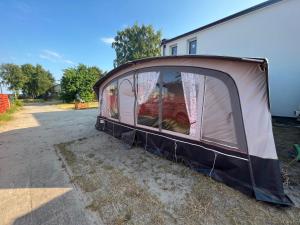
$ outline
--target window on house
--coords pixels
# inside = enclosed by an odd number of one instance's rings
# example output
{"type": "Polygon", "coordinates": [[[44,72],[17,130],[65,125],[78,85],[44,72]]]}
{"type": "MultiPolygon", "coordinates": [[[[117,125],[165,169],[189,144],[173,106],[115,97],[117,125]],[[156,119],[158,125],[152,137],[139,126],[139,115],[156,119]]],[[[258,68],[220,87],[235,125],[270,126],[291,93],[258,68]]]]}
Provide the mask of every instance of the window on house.
{"type": "Polygon", "coordinates": [[[193,40],[189,41],[188,45],[189,49],[189,54],[196,54],[197,46],[197,40],[193,40]]]}
{"type": "Polygon", "coordinates": [[[171,55],[176,56],[177,54],[177,46],[172,46],[171,49],[171,55]]]}

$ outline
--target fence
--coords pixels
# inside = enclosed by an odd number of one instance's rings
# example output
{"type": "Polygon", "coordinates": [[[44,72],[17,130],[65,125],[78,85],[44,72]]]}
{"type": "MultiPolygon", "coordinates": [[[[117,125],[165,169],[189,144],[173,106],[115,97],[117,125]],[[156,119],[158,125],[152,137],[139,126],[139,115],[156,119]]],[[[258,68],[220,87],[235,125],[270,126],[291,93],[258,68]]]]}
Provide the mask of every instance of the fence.
{"type": "Polygon", "coordinates": [[[10,104],[9,99],[7,94],[0,94],[0,114],[6,112],[6,110],[10,108],[10,104]]]}

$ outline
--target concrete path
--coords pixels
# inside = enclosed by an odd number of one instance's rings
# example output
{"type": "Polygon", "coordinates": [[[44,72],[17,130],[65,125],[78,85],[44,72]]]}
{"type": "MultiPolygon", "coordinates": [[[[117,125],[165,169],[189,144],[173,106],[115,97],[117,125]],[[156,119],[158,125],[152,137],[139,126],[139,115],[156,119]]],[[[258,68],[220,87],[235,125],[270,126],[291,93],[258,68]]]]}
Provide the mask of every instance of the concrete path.
{"type": "Polygon", "coordinates": [[[23,110],[17,113],[15,119],[5,124],[0,127],[0,225],[17,224],[25,225],[30,224],[34,225],[39,224],[48,225],[52,224],[59,225],[71,225],[76,224],[85,225],[97,223],[96,218],[84,209],[84,205],[81,197],[78,191],[74,190],[64,169],[55,152],[53,145],[59,143],[75,140],[84,137],[93,136],[98,132],[93,128],[96,120],[97,110],[84,110],[78,111],[70,110],[66,111],[59,109],[55,106],[38,104],[40,105],[25,106],[23,110]]]}

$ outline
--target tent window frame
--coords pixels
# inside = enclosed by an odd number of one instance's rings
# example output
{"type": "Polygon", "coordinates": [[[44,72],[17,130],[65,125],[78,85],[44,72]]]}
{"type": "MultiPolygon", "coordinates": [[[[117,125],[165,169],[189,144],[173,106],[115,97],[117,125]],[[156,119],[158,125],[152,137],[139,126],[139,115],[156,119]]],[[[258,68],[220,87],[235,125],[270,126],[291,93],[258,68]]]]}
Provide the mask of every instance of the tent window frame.
{"type": "MultiPolygon", "coordinates": [[[[215,146],[223,147],[231,151],[236,151],[244,154],[248,154],[248,149],[242,112],[240,100],[240,96],[238,91],[237,86],[233,78],[229,74],[222,71],[211,69],[199,67],[187,66],[161,66],[153,66],[140,69],[131,70],[123,74],[119,75],[105,83],[102,89],[102,97],[105,87],[107,86],[112,82],[130,74],[133,74],[134,81],[135,99],[135,108],[134,119],[135,123],[134,126],[151,130],[158,131],[164,134],[172,133],[175,136],[186,138],[191,140],[195,140],[188,135],[182,134],[177,132],[169,131],[167,133],[162,130],[161,118],[162,102],[161,90],[162,78],[163,71],[173,70],[182,72],[186,72],[198,74],[204,76],[205,78],[208,76],[216,78],[220,80],[224,83],[227,88],[229,92],[232,108],[237,109],[232,111],[233,115],[238,149],[234,147],[215,142],[210,141],[206,142],[207,141],[201,138],[202,132],[200,132],[200,137],[196,140],[200,142],[200,143],[212,144],[215,146]],[[157,128],[152,127],[138,124],[137,121],[137,81],[137,77],[139,73],[148,72],[152,72],[156,71],[160,73],[159,77],[160,87],[160,96],[159,107],[160,111],[159,118],[159,127],[157,128]]],[[[108,118],[116,121],[120,121],[112,118],[108,118]]],[[[203,126],[201,123],[201,130],[203,126]]],[[[200,119],[203,120],[203,117],[200,119]]],[[[119,96],[118,99],[119,102],[119,96]]]]}
{"type": "MultiPolygon", "coordinates": [[[[110,85],[112,84],[110,83],[116,82],[117,89],[119,89],[119,77],[116,78],[111,80],[103,86],[101,93],[100,107],[102,107],[103,103],[103,94],[105,89],[110,85]]],[[[120,121],[119,103],[119,90],[117,93],[117,103],[118,117],[117,119],[112,117],[110,117],[108,118],[114,121],[120,121]]],[[[100,111],[102,112],[102,108],[100,111]]]]}
{"type": "Polygon", "coordinates": [[[136,70],[134,75],[135,91],[135,114],[134,112],[135,118],[135,126],[138,127],[148,129],[155,131],[161,131],[161,88],[159,88],[159,92],[158,111],[158,127],[147,126],[142,124],[140,124],[137,122],[138,114],[138,104],[137,100],[138,94],[138,76],[140,73],[151,72],[158,72],[159,74],[159,76],[157,82],[158,85],[161,86],[161,74],[160,67],[150,67],[152,68],[147,68],[136,70]]]}

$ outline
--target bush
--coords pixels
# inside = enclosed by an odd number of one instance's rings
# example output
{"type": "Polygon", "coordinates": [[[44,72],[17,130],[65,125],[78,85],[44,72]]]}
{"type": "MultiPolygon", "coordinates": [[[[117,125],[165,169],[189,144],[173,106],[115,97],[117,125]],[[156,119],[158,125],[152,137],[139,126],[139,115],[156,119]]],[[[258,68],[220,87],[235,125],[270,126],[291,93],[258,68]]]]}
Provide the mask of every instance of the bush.
{"type": "Polygon", "coordinates": [[[20,100],[16,99],[17,100],[12,101],[9,109],[4,113],[0,114],[0,122],[7,121],[11,120],[13,118],[13,114],[17,111],[21,109],[20,108],[24,105],[23,104],[20,100]]]}
{"type": "Polygon", "coordinates": [[[69,68],[64,70],[63,76],[61,82],[61,96],[62,100],[66,101],[67,102],[73,102],[76,98],[77,93],[79,95],[81,100],[85,102],[90,102],[94,100],[95,96],[94,92],[92,88],[95,83],[102,75],[102,71],[96,67],[88,67],[82,64],[81,64],[74,68],[69,68]]]}

